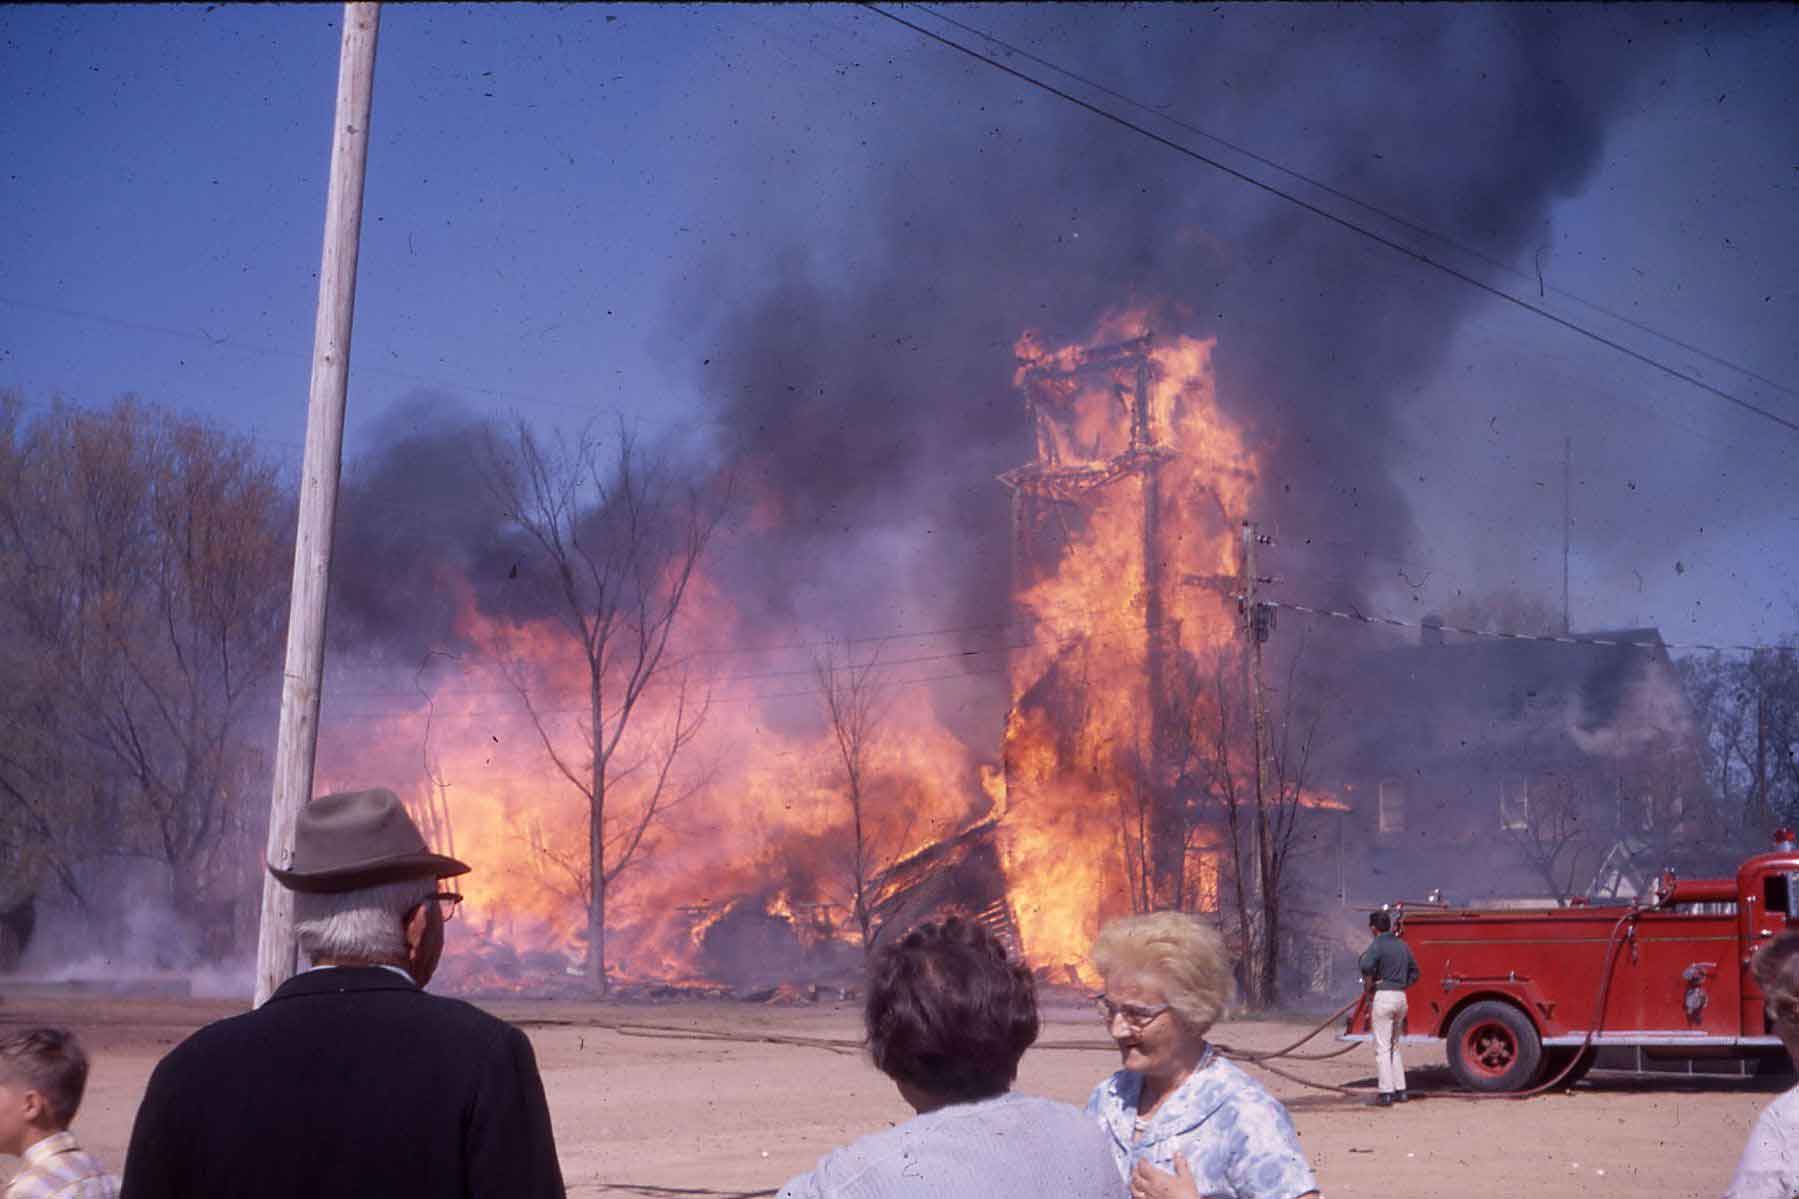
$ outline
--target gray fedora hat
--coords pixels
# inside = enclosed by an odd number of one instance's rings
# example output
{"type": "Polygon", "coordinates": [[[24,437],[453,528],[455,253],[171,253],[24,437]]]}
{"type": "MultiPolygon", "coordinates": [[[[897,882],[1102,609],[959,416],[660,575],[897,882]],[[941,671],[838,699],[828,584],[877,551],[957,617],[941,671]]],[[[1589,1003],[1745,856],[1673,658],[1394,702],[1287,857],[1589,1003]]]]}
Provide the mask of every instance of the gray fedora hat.
{"type": "Polygon", "coordinates": [[[336,893],[411,879],[447,878],[469,872],[471,867],[459,860],[430,852],[420,832],[393,791],[377,788],[355,792],[337,793],[316,798],[303,808],[296,820],[292,861],[286,869],[268,864],[269,873],[290,890],[313,893],[336,893]]]}

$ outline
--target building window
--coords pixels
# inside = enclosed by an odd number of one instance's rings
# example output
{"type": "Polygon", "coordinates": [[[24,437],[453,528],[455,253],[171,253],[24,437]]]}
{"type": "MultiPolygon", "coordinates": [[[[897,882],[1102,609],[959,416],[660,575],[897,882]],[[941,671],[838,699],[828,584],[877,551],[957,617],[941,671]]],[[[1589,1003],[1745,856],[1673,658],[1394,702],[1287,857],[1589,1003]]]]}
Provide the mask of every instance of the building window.
{"type": "Polygon", "coordinates": [[[1405,795],[1403,782],[1396,780],[1384,780],[1379,783],[1377,807],[1377,829],[1380,834],[1392,834],[1405,831],[1405,795]]]}
{"type": "Polygon", "coordinates": [[[1527,829],[1529,822],[1528,789],[1526,781],[1522,779],[1509,779],[1501,781],[1499,805],[1500,826],[1502,830],[1514,831],[1527,829]]]}

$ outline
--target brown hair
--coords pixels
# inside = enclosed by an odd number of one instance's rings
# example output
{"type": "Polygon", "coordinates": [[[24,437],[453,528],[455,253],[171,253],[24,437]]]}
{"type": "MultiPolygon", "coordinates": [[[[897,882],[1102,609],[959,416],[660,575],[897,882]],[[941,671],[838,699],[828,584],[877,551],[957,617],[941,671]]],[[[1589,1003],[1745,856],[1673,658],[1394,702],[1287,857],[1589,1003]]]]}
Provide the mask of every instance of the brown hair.
{"type": "Polygon", "coordinates": [[[1753,959],[1752,972],[1763,993],[1766,1006],[1777,1033],[1786,1041],[1799,1040],[1799,931],[1787,931],[1764,944],[1753,959]]]}
{"type": "Polygon", "coordinates": [[[1011,959],[1002,943],[979,924],[953,916],[941,924],[928,923],[877,950],[870,964],[865,1019],[870,1050],[875,1066],[890,1077],[932,1095],[959,1101],[979,1100],[1006,1092],[1014,1081],[1019,1060],[1037,1036],[1039,1025],[1033,977],[1026,966],[1011,959]]]}
{"type": "Polygon", "coordinates": [[[86,1055],[72,1032],[61,1028],[42,1027],[24,1031],[0,1039],[0,1072],[8,1081],[36,1091],[44,1098],[53,1123],[61,1130],[72,1122],[83,1096],[89,1068],[86,1055]]]}

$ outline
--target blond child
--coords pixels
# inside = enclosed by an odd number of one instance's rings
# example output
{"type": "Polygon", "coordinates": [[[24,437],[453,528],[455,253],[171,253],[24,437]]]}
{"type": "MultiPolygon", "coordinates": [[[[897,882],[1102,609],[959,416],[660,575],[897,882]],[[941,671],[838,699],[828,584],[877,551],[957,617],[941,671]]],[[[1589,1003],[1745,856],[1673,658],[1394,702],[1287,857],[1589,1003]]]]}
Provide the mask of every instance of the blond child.
{"type": "Polygon", "coordinates": [[[36,1028],[0,1038],[0,1153],[22,1158],[22,1167],[5,1188],[4,1199],[116,1199],[118,1187],[93,1157],[82,1149],[68,1129],[81,1101],[88,1073],[87,1058],[73,1034],[64,1029],[36,1028]]]}

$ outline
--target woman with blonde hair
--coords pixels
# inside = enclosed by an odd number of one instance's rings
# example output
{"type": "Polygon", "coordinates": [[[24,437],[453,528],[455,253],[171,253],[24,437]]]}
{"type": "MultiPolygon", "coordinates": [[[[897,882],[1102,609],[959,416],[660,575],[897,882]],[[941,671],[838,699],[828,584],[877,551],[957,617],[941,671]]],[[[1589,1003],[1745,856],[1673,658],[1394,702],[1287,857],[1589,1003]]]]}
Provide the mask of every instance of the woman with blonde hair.
{"type": "Polygon", "coordinates": [[[1231,963],[1218,931],[1190,916],[1172,911],[1117,919],[1102,930],[1093,947],[1091,959],[1105,983],[1097,1005],[1121,1054],[1123,1068],[1096,1087],[1086,1108],[1109,1134],[1116,1165],[1135,1199],[1229,1196],[1239,1199],[1300,1199],[1317,1195],[1317,1183],[1284,1107],[1258,1083],[1225,1059],[1205,1039],[1234,989],[1231,963]]]}
{"type": "MultiPolygon", "coordinates": [[[[1799,1085],[1783,1093],[1766,1107],[1752,1129],[1725,1199],[1786,1199],[1799,1194],[1799,1085]]],[[[1799,932],[1788,931],[1767,942],[1757,953],[1750,969],[1763,994],[1771,1031],[1781,1039],[1789,1056],[1799,1065],[1799,932]]]]}

